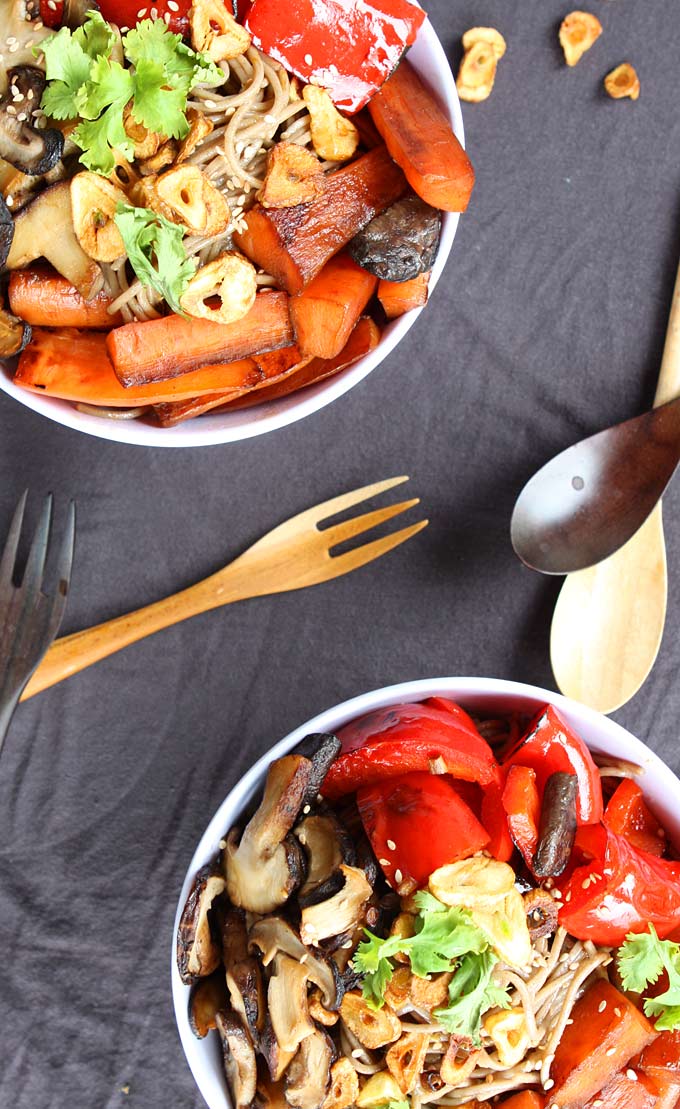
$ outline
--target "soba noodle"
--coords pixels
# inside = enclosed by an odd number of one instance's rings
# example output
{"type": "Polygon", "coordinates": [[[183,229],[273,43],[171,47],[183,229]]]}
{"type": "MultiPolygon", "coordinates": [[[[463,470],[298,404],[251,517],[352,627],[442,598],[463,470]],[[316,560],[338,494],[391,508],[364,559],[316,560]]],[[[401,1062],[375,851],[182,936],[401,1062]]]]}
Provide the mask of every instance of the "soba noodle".
{"type": "MultiPolygon", "coordinates": [[[[264,182],[268,150],[279,140],[311,147],[309,113],[286,69],[251,46],[245,54],[221,64],[227,80],[219,87],[196,86],[188,106],[199,111],[213,123],[213,130],[188,158],[187,163],[198,167],[224,195],[229,205],[232,219],[228,228],[215,237],[187,236],[184,241],[187,254],[197,258],[199,265],[206,264],[231,245],[233,232],[242,226],[242,214],[255,202],[255,194],[264,182]]],[[[120,313],[125,321],[154,319],[162,315],[163,299],[157,292],[130,275],[127,259],[102,266],[107,289],[112,298],[109,313],[120,313]]],[[[268,274],[258,276],[258,283],[264,285],[273,283],[268,274]]]]}

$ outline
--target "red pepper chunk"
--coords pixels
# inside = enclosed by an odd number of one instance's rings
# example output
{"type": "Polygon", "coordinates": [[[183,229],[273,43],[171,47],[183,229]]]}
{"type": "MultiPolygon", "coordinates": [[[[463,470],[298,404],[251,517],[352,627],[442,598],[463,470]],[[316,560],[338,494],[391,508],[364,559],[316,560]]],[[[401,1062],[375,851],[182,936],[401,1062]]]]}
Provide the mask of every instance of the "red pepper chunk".
{"type": "Polygon", "coordinates": [[[383,83],[397,65],[405,49],[414,42],[419,28],[426,17],[424,11],[408,0],[365,0],[349,3],[345,0],[298,0],[293,4],[282,4],[280,0],[254,0],[244,22],[258,48],[281,63],[304,81],[326,87],[337,107],[350,113],[358,111],[383,83]]]}
{"type": "Polygon", "coordinates": [[[576,774],[578,781],[578,790],[576,806],[577,823],[581,825],[598,823],[602,818],[603,812],[602,789],[598,770],[584,741],[574,732],[554,706],[550,705],[543,709],[531,726],[527,734],[503,761],[504,768],[516,765],[532,768],[535,772],[540,797],[549,776],[558,771],[576,774]]]}
{"type": "Polygon", "coordinates": [[[382,708],[351,722],[337,733],[344,749],[328,772],[322,790],[325,797],[332,800],[385,779],[416,771],[450,774],[454,778],[478,783],[483,786],[500,780],[499,769],[492,751],[463,710],[451,703],[443,709],[439,698],[437,704],[424,703],[400,704],[382,708]]]}
{"type": "Polygon", "coordinates": [[[624,779],[617,788],[606,807],[603,822],[612,831],[625,836],[634,846],[659,857],[664,854],[666,846],[666,836],[664,830],[645,804],[642,791],[638,784],[631,779],[624,779]]]}
{"type": "Polygon", "coordinates": [[[392,778],[357,791],[357,803],[364,827],[374,852],[392,886],[404,894],[426,884],[429,875],[439,867],[473,855],[488,843],[489,836],[472,811],[448,779],[425,772],[416,772],[392,778]]]}
{"type": "MultiPolygon", "coordinates": [[[[171,3],[166,0],[149,0],[148,5],[140,0],[99,0],[99,8],[104,19],[120,27],[129,29],[145,18],[151,18],[163,20],[172,32],[187,35],[189,31],[189,11],[191,7],[191,0],[181,0],[171,3]]],[[[227,4],[227,10],[233,14],[232,4],[227,4]]]]}
{"type": "Polygon", "coordinates": [[[538,831],[540,820],[541,808],[536,779],[536,772],[531,768],[520,766],[510,766],[502,796],[502,801],[512,839],[519,850],[527,866],[531,869],[538,842],[538,831]]]}
{"type": "Polygon", "coordinates": [[[509,823],[503,803],[503,788],[494,782],[484,788],[481,805],[481,821],[489,836],[489,842],[487,848],[488,853],[498,861],[509,862],[514,852],[514,845],[510,834],[509,823]]]}
{"type": "Polygon", "coordinates": [[[629,932],[638,933],[647,931],[650,923],[654,925],[660,938],[665,938],[680,927],[680,863],[665,860],[637,848],[626,838],[600,824],[577,830],[573,853],[587,861],[575,868],[562,888],[563,906],[559,915],[560,922],[575,938],[609,946],[619,946],[629,932]]]}

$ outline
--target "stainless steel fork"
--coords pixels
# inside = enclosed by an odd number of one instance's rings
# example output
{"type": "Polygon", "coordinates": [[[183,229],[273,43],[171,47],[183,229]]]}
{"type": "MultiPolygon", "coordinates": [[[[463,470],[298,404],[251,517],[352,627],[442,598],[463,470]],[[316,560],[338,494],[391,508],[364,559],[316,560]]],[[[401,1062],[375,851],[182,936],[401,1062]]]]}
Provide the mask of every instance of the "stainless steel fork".
{"type": "Polygon", "coordinates": [[[57,634],[65,607],[70,584],[75,534],[75,504],[70,502],[65,529],[60,545],[54,570],[55,584],[49,594],[44,591],[48,554],[55,545],[52,526],[52,495],[46,498],[31,544],[20,584],[15,584],[18,576],[18,551],[27,500],[26,491],[17,505],[0,562],[0,751],[15,708],[23,690],[57,634]]]}

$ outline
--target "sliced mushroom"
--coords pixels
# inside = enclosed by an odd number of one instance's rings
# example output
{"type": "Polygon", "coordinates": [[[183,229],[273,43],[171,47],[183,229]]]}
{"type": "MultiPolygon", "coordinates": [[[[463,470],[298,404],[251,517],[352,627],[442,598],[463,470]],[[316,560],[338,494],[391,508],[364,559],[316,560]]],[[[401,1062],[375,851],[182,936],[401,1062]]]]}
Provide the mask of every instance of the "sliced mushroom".
{"type": "Polygon", "coordinates": [[[258,1040],[258,1051],[265,1061],[272,1081],[277,1082],[281,1079],[288,1065],[294,1056],[295,1052],[284,1051],[277,1039],[269,1015],[267,1015],[264,1029],[258,1040]]]}
{"type": "Polygon", "coordinates": [[[245,1109],[250,1106],[256,1095],[257,1075],[257,1067],[255,1051],[249,1034],[236,1014],[228,1011],[222,1011],[216,1015],[216,1024],[222,1043],[225,1070],[235,1109],[245,1109]]]}
{"type": "Polygon", "coordinates": [[[309,813],[295,828],[295,835],[303,846],[307,857],[307,878],[298,895],[301,901],[339,871],[340,864],[356,865],[356,855],[352,839],[329,808],[327,811],[309,813]]]}
{"type": "Polygon", "coordinates": [[[576,774],[559,771],[550,775],[545,784],[541,808],[538,846],[533,859],[532,868],[535,875],[540,878],[557,877],[564,871],[570,859],[576,831],[576,808],[578,792],[578,780],[576,774]]]}
{"type": "Polygon", "coordinates": [[[61,160],[64,146],[64,137],[61,131],[54,128],[38,130],[34,125],[34,113],[39,107],[46,81],[45,74],[35,66],[21,65],[7,70],[8,87],[0,103],[0,156],[25,174],[34,175],[44,175],[61,160]]]}
{"type": "Polygon", "coordinates": [[[333,1042],[323,1029],[317,1027],[311,1036],[307,1037],[301,1044],[296,1055],[287,1070],[285,1095],[288,1103],[296,1109],[319,1109],[326,1097],[331,1084],[331,1068],[335,1054],[333,1042]]]}
{"type": "Polygon", "coordinates": [[[309,980],[320,989],[323,1004],[327,1009],[336,1010],[340,1002],[343,991],[342,982],[338,974],[326,960],[308,950],[290,925],[279,917],[271,916],[255,922],[249,932],[249,946],[257,948],[262,954],[262,962],[265,967],[269,965],[280,951],[299,961],[303,959],[309,980]]]}
{"type": "Polygon", "coordinates": [[[45,257],[81,294],[88,301],[103,288],[103,277],[100,266],[86,255],[79,243],[74,230],[70,194],[70,182],[66,181],[54,185],[42,192],[14,218],[14,235],[6,264],[8,270],[21,269],[39,257],[45,257]]]}
{"type": "Polygon", "coordinates": [[[31,326],[3,309],[0,304],[0,357],[7,358],[17,355],[27,346],[31,339],[32,331],[31,326]]]}
{"type": "Polygon", "coordinates": [[[275,761],[270,767],[261,804],[246,827],[239,842],[235,828],[229,834],[224,854],[224,859],[228,893],[233,905],[262,914],[271,912],[283,904],[304,879],[304,857],[299,843],[288,835],[297,818],[311,774],[311,763],[301,756],[289,755],[275,761]]]}
{"type": "Polygon", "coordinates": [[[339,1059],[332,1065],[330,1087],[322,1105],[322,1109],[347,1109],[354,1104],[359,1093],[359,1085],[357,1072],[349,1059],[344,1057],[339,1059]]]}
{"type": "Polygon", "coordinates": [[[247,929],[244,911],[237,909],[231,909],[221,914],[222,958],[226,972],[226,980],[232,1007],[239,1015],[255,1041],[263,1030],[266,1011],[266,1006],[262,973],[257,958],[249,952],[247,929]]]}
{"type": "Polygon", "coordinates": [[[532,942],[542,937],[553,934],[556,930],[558,925],[558,904],[547,890],[539,889],[533,889],[523,895],[524,908],[530,935],[532,942]]]}
{"type": "Polygon", "coordinates": [[[307,967],[289,956],[279,953],[274,959],[274,972],[269,982],[268,993],[268,1007],[272,1025],[278,1043],[284,1051],[294,1052],[305,1038],[313,1034],[315,1027],[309,1015],[307,1000],[307,984],[309,976],[307,967]]]}
{"type": "Polygon", "coordinates": [[[312,733],[304,738],[296,747],[294,753],[308,758],[312,764],[312,772],[308,786],[305,802],[310,805],[315,803],[329,769],[341,750],[341,744],[335,735],[328,733],[312,733]]]}
{"type": "Polygon", "coordinates": [[[5,265],[10,249],[14,233],[14,221],[10,211],[1,195],[0,196],[0,267],[5,265]]]}
{"type": "Polygon", "coordinates": [[[342,1019],[360,1043],[371,1050],[384,1046],[397,1040],[402,1032],[401,1022],[395,1013],[386,1008],[377,1010],[370,1007],[359,992],[352,991],[344,995],[340,1010],[342,1019]]]}
{"type": "Polygon", "coordinates": [[[197,873],[182,914],[177,933],[176,949],[178,969],[183,982],[190,985],[197,979],[211,974],[219,965],[221,957],[220,949],[214,941],[212,934],[209,915],[214,899],[223,893],[225,886],[224,878],[209,863],[197,873]]]}
{"type": "Polygon", "coordinates": [[[339,869],[345,880],[341,889],[332,897],[317,904],[309,905],[302,910],[300,936],[303,943],[315,946],[328,937],[353,928],[362,921],[366,905],[373,891],[362,869],[341,864],[339,869]]]}
{"type": "Polygon", "coordinates": [[[277,1080],[273,1080],[269,1082],[261,1080],[258,1082],[256,1095],[254,1103],[254,1109],[287,1109],[287,1103],[285,1099],[283,1083],[277,1080]]]}
{"type": "Polygon", "coordinates": [[[189,1003],[189,1021],[192,1031],[197,1038],[203,1038],[212,1030],[216,1028],[216,1014],[228,1006],[228,994],[224,974],[220,968],[208,977],[200,980],[192,991],[189,1003]]]}

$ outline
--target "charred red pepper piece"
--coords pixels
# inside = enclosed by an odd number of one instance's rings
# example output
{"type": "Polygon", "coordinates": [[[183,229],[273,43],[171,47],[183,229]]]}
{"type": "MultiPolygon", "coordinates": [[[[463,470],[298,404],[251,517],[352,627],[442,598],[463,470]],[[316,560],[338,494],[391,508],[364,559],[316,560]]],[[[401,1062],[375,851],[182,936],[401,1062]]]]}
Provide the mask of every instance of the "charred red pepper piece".
{"type": "Polygon", "coordinates": [[[499,781],[499,768],[492,751],[463,710],[449,702],[449,708],[442,708],[440,698],[435,706],[428,702],[387,706],[350,723],[337,734],[343,745],[342,753],[330,769],[323,786],[324,796],[334,799],[385,779],[416,771],[428,771],[478,783],[483,786],[499,781]]]}
{"type": "Polygon", "coordinates": [[[508,817],[503,804],[503,790],[500,784],[492,783],[484,788],[481,806],[481,821],[490,838],[486,849],[492,857],[500,861],[507,862],[511,859],[514,851],[514,845],[510,834],[508,817]]]}
{"type": "Polygon", "coordinates": [[[599,772],[585,743],[571,728],[554,706],[546,706],[534,721],[526,735],[503,761],[503,767],[522,766],[535,770],[538,790],[541,797],[548,777],[558,771],[576,774],[578,781],[576,812],[578,825],[598,823],[602,818],[603,812],[602,792],[599,772]]]}
{"type": "Polygon", "coordinates": [[[473,855],[488,843],[490,837],[449,779],[424,772],[416,772],[389,779],[357,791],[357,805],[367,834],[374,852],[392,886],[404,894],[424,885],[432,872],[441,866],[473,855]]]}
{"type": "MultiPolygon", "coordinates": [[[[171,4],[168,0],[149,0],[148,4],[134,0],[99,0],[99,7],[103,18],[121,28],[131,28],[145,18],[157,18],[165,21],[171,31],[186,36],[189,31],[189,10],[191,6],[191,0],[177,0],[171,4]]],[[[227,9],[232,12],[232,4],[226,4],[227,9]]]]}
{"type": "Polygon", "coordinates": [[[536,780],[536,773],[532,768],[521,766],[511,766],[508,770],[505,786],[502,795],[502,801],[511,837],[521,854],[527,866],[531,869],[538,841],[538,828],[540,819],[541,805],[536,780]]]}
{"type": "Polygon", "coordinates": [[[303,80],[326,87],[337,107],[349,112],[357,112],[382,84],[397,65],[405,49],[414,42],[419,28],[425,19],[425,12],[408,0],[364,0],[360,3],[349,3],[345,0],[299,0],[294,4],[282,4],[280,0],[254,0],[245,20],[245,26],[253,37],[254,44],[303,80]]]}
{"type": "Polygon", "coordinates": [[[603,822],[612,831],[623,835],[636,847],[659,857],[664,854],[666,846],[666,836],[664,830],[645,804],[641,788],[631,779],[624,779],[617,788],[606,807],[603,822]]]}
{"type": "Polygon", "coordinates": [[[654,925],[660,938],[665,938],[680,926],[680,862],[672,862],[638,849],[625,837],[600,824],[582,828],[577,831],[573,857],[585,859],[584,864],[576,867],[567,882],[561,886],[564,903],[559,916],[560,922],[575,938],[609,946],[620,946],[628,933],[647,931],[650,922],[654,925]]]}
{"type": "Polygon", "coordinates": [[[63,16],[64,4],[64,0],[40,0],[39,6],[40,18],[45,27],[51,29],[58,29],[61,25],[63,16]]]}

